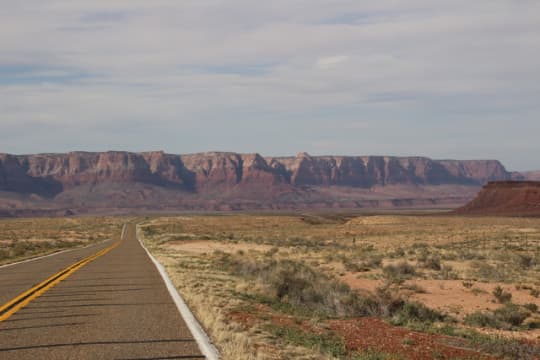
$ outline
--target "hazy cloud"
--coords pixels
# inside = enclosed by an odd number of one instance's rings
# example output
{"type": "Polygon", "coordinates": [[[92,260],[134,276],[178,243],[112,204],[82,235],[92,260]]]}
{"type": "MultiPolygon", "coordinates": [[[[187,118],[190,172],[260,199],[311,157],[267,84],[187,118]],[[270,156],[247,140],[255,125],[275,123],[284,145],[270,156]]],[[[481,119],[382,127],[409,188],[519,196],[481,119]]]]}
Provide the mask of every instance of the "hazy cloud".
{"type": "Polygon", "coordinates": [[[295,152],[365,154],[413,154],[449,158],[500,158],[510,169],[540,168],[540,160],[531,154],[539,152],[540,78],[540,3],[536,1],[436,1],[284,0],[257,3],[250,0],[143,0],[45,1],[32,0],[21,2],[6,2],[0,9],[0,134],[4,152],[67,151],[83,146],[85,150],[162,148],[171,152],[191,152],[215,149],[282,154],[295,152]],[[28,136],[4,136],[6,132],[28,136]]]}
{"type": "Polygon", "coordinates": [[[343,56],[338,56],[324,57],[317,60],[317,67],[324,69],[328,68],[332,68],[337,66],[341,63],[345,62],[350,58],[347,56],[345,56],[341,55],[343,56]]]}

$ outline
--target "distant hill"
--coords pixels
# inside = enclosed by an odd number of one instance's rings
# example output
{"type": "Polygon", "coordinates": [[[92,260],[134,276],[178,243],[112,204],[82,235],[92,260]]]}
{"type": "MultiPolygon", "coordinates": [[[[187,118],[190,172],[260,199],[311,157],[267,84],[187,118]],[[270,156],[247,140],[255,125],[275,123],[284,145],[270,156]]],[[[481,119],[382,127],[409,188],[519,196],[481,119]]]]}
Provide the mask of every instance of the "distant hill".
{"type": "Polygon", "coordinates": [[[536,181],[540,181],[540,171],[531,171],[527,172],[522,172],[520,173],[523,177],[525,180],[536,181]]]}
{"type": "Polygon", "coordinates": [[[456,213],[463,214],[494,215],[531,215],[540,216],[540,182],[536,181],[502,181],[500,182],[489,182],[471,202],[456,210],[456,213]]]}
{"type": "Polygon", "coordinates": [[[461,205],[472,198],[482,185],[489,181],[523,178],[521,174],[509,173],[500,162],[495,160],[434,160],[422,157],[356,156],[311,156],[305,152],[291,157],[264,157],[258,154],[242,154],[226,152],[212,152],[184,155],[150,152],[137,153],[112,151],[99,153],[75,152],[60,154],[16,155],[0,154],[0,214],[35,214],[48,212],[52,214],[127,211],[222,210],[345,208],[379,207],[453,207],[461,205]]]}

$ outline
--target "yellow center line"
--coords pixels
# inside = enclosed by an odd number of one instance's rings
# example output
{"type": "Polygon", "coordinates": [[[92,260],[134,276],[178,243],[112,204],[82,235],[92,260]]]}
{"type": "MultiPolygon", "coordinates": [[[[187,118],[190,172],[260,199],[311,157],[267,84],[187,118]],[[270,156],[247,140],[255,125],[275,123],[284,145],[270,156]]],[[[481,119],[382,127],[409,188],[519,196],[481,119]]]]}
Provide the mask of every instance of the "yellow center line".
{"type": "Polygon", "coordinates": [[[35,299],[60,282],[68,277],[76,271],[92,261],[104,255],[115,248],[121,243],[122,239],[111,246],[101,250],[97,253],[75,263],[56,273],[45,280],[17,296],[0,307],[0,322],[4,321],[35,299]]]}

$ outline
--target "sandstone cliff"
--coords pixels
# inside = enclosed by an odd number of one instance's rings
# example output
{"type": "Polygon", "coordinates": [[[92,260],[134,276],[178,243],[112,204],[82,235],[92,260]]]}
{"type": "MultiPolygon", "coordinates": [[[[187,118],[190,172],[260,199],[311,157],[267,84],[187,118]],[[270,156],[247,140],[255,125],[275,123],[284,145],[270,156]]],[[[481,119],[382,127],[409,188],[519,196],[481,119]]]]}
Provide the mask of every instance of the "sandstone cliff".
{"type": "Polygon", "coordinates": [[[105,182],[137,182],[177,188],[189,191],[205,191],[242,186],[274,186],[278,185],[307,186],[311,185],[356,187],[367,188],[377,185],[400,184],[427,184],[431,185],[450,184],[480,185],[492,180],[508,180],[511,176],[499,161],[491,160],[466,161],[448,160],[434,160],[420,157],[340,156],[311,156],[302,152],[295,157],[265,158],[258,154],[244,154],[213,152],[187,155],[174,155],[157,152],[138,153],[120,152],[88,153],[82,151],[65,154],[13,155],[0,155],[0,189],[9,191],[48,194],[84,184],[97,184],[105,182]]]}
{"type": "MultiPolygon", "coordinates": [[[[79,207],[102,204],[106,207],[121,207],[144,203],[151,207],[164,206],[168,208],[194,209],[247,208],[280,208],[342,206],[356,207],[377,204],[412,204],[416,202],[437,203],[451,200],[460,203],[466,201],[476,189],[488,181],[515,179],[515,174],[507,172],[503,165],[495,160],[462,161],[452,160],[434,160],[422,157],[356,156],[311,156],[303,152],[294,157],[264,157],[258,154],[242,154],[226,152],[212,152],[184,155],[177,155],[158,152],[135,153],[113,151],[101,153],[77,152],[62,154],[17,155],[0,154],[0,193],[6,194],[37,195],[49,204],[66,204],[79,207]]],[[[9,202],[0,196],[0,209],[9,202]]],[[[9,205],[23,207],[27,200],[20,200],[19,205],[9,205]]]]}

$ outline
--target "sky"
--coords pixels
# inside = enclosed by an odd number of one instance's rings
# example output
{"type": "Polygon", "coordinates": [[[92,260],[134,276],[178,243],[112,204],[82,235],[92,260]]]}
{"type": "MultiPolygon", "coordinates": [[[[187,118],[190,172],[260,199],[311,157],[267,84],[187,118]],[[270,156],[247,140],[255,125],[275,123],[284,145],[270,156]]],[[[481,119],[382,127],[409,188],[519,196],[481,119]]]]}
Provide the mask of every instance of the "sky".
{"type": "Polygon", "coordinates": [[[540,170],[540,1],[448,0],[280,0],[264,1],[242,0],[0,0],[0,152],[19,153],[122,150],[135,151],[163,150],[172,154],[211,151],[257,152],[266,155],[292,155],[304,151],[312,154],[425,156],[437,159],[498,159],[510,170],[540,170]]]}

